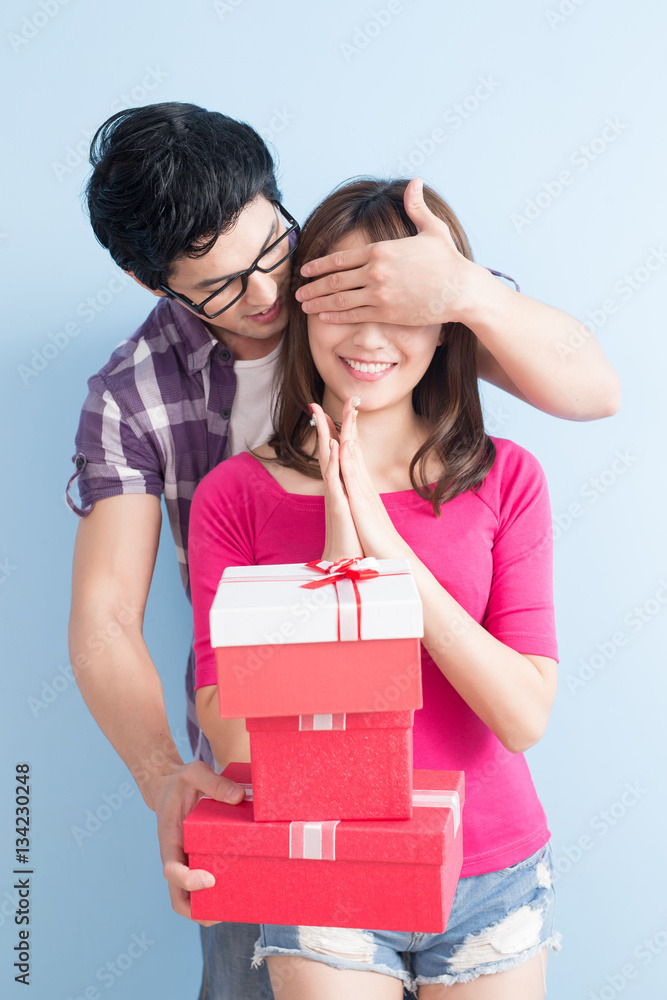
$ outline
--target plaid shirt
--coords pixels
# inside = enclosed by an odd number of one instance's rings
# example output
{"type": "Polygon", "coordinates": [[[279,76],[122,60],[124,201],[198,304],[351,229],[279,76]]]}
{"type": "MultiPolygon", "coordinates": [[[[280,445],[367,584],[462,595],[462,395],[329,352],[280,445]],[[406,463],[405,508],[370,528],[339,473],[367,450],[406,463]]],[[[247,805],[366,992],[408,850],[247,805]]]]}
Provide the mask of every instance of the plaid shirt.
{"type": "MultiPolygon", "coordinates": [[[[98,499],[132,493],[164,496],[176,548],[181,576],[188,600],[191,594],[188,567],[188,525],[191,500],[198,482],[224,458],[236,383],[233,353],[216,339],[201,320],[177,303],[165,298],[155,307],[135,334],[119,344],[104,367],[87,381],[89,391],[82,410],[76,438],[75,471],[67,484],[66,497],[70,508],[81,517],[88,515],[98,499]],[[82,505],[78,506],[69,493],[76,480],[82,505]]],[[[188,733],[194,756],[215,766],[210,746],[197,723],[194,698],[194,653],[191,647],[186,678],[188,733]]]]}

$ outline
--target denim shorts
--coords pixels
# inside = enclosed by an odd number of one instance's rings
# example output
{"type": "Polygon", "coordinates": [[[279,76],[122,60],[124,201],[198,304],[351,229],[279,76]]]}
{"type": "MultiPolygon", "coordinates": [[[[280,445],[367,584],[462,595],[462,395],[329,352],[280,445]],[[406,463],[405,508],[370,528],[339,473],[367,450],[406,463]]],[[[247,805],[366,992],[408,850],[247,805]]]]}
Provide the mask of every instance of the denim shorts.
{"type": "Polygon", "coordinates": [[[508,970],[530,959],[544,948],[560,949],[562,934],[554,932],[555,892],[553,885],[553,852],[550,840],[528,858],[502,870],[459,879],[446,931],[442,934],[282,925],[261,925],[254,952],[253,967],[259,966],[268,955],[297,955],[338,968],[378,972],[401,979],[406,989],[416,993],[418,985],[434,983],[450,984],[470,981],[481,975],[508,970]]]}

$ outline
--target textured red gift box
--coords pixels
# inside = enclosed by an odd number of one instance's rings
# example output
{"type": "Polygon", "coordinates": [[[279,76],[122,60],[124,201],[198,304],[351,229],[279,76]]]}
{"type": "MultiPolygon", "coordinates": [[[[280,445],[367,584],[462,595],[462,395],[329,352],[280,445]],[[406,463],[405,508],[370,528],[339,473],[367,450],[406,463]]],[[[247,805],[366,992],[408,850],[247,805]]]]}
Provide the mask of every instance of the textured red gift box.
{"type": "MultiPolygon", "coordinates": [[[[184,842],[191,869],[202,868],[215,874],[215,886],[191,892],[191,910],[193,919],[239,922],[385,929],[416,933],[441,933],[445,930],[462,864],[462,835],[460,815],[464,799],[464,772],[414,770],[414,808],[411,820],[292,822],[254,822],[252,800],[233,806],[203,796],[183,822],[184,842]]],[[[224,771],[250,782],[250,765],[234,764],[224,771]]]]}
{"type": "Polygon", "coordinates": [[[228,567],[224,570],[210,613],[211,644],[215,651],[220,716],[224,718],[270,717],[308,714],[413,710],[422,707],[420,638],[423,634],[422,603],[407,560],[362,559],[362,569],[371,565],[379,575],[371,579],[324,579],[323,574],[304,564],[228,567]],[[309,584],[323,584],[315,589],[306,589],[309,584]]]}
{"type": "Polygon", "coordinates": [[[412,791],[413,769],[412,740],[413,711],[307,715],[245,720],[250,739],[254,812],[255,821],[283,820],[366,819],[406,819],[412,817],[412,791]]]}
{"type": "Polygon", "coordinates": [[[251,716],[282,716],[295,713],[308,714],[418,709],[422,707],[420,663],[420,640],[416,638],[373,640],[345,644],[345,648],[334,642],[293,645],[275,645],[215,648],[219,697],[219,711],[222,718],[245,718],[251,716]]]}

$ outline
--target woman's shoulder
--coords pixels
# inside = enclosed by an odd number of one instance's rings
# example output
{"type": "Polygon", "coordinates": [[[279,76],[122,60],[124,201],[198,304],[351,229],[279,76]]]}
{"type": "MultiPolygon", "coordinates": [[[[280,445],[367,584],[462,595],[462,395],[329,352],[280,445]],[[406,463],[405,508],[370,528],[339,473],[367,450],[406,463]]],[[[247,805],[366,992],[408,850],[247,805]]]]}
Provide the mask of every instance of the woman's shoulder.
{"type": "Polygon", "coordinates": [[[547,490],[546,477],[543,468],[536,456],[526,448],[509,439],[489,436],[495,447],[495,457],[493,465],[479,490],[479,495],[498,513],[514,501],[525,500],[529,497],[534,497],[547,490]]]}
{"type": "Polygon", "coordinates": [[[261,463],[249,453],[243,452],[224,460],[210,470],[200,481],[193,494],[193,505],[219,504],[223,502],[233,507],[242,500],[246,506],[249,498],[260,498],[266,495],[264,480],[266,474],[261,463]]]}
{"type": "Polygon", "coordinates": [[[531,471],[542,470],[542,466],[536,456],[530,451],[516,442],[505,438],[490,436],[496,450],[496,462],[494,462],[494,470],[498,465],[497,472],[505,473],[511,470],[520,470],[531,471]]]}

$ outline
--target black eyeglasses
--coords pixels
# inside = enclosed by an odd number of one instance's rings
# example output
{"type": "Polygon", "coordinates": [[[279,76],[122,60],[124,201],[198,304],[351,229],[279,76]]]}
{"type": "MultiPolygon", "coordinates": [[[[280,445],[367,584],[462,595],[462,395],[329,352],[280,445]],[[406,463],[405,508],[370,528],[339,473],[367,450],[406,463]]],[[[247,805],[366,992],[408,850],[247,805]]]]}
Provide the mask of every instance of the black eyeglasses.
{"type": "Polygon", "coordinates": [[[223,285],[198,304],[185,296],[174,291],[164,284],[159,284],[159,289],[163,291],[170,297],[182,303],[198,314],[209,319],[215,318],[236,303],[247,292],[248,278],[254,271],[270,273],[281,265],[292,255],[298,244],[300,229],[299,225],[280,203],[275,201],[271,203],[278,209],[289,224],[285,232],[276,240],[260,253],[250,267],[228,279],[223,285]],[[217,300],[213,306],[221,306],[214,312],[207,312],[205,308],[213,299],[217,300]]]}

